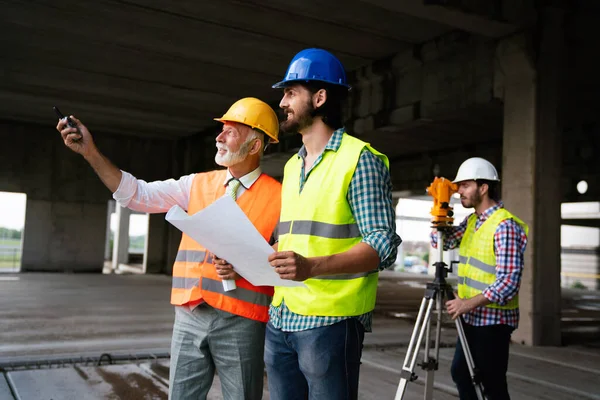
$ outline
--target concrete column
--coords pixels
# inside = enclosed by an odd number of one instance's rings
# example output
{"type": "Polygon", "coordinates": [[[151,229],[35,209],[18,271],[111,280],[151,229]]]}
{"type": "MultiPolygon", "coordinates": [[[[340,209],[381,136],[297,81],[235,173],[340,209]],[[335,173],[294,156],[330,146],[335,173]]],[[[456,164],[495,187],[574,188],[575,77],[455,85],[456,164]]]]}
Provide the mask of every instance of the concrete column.
{"type": "Polygon", "coordinates": [[[144,264],[143,268],[145,273],[161,273],[167,271],[166,263],[167,247],[168,243],[167,230],[165,218],[165,214],[150,214],[148,220],[148,231],[146,237],[144,260],[144,264]]]}
{"type": "Polygon", "coordinates": [[[131,212],[128,208],[124,208],[120,206],[116,206],[117,222],[115,230],[113,245],[112,267],[113,271],[117,269],[119,264],[128,264],[129,246],[129,221],[131,212]]]}
{"type": "Polygon", "coordinates": [[[173,264],[175,261],[176,257],[179,247],[181,241],[182,235],[181,231],[176,228],[170,224],[168,224],[167,232],[167,236],[168,242],[167,241],[166,266],[165,273],[168,275],[172,275],[173,269],[173,264]]]}
{"type": "MultiPolygon", "coordinates": [[[[402,243],[398,248],[397,251],[397,255],[396,259],[399,266],[403,266],[404,264],[404,247],[402,243]]],[[[403,229],[402,225],[403,223],[402,219],[396,218],[396,231],[403,241],[406,239],[402,234],[402,229],[403,229]]]]}
{"type": "Polygon", "coordinates": [[[110,199],[107,203],[106,231],[105,240],[105,251],[104,260],[112,260],[112,252],[110,247],[111,229],[111,219],[112,215],[115,211],[116,207],[116,201],[110,199]]]}
{"type": "Polygon", "coordinates": [[[103,258],[106,208],[105,204],[96,204],[27,199],[22,259],[22,272],[39,272],[96,272],[101,273],[103,266],[103,258]]]}
{"type": "MultiPolygon", "coordinates": [[[[402,234],[402,220],[398,216],[398,212],[397,212],[399,204],[401,197],[392,192],[392,201],[395,212],[396,231],[403,241],[405,239],[402,234]]],[[[404,253],[403,248],[405,247],[401,244],[397,250],[397,255],[396,259],[400,265],[403,265],[404,253]]]]}
{"type": "Polygon", "coordinates": [[[561,137],[557,115],[559,99],[560,68],[564,52],[563,14],[561,10],[548,8],[541,12],[540,19],[542,26],[539,46],[531,43],[525,35],[508,38],[498,45],[498,67],[503,80],[504,118],[502,195],[506,208],[524,220],[530,227],[528,246],[525,255],[525,266],[519,295],[520,301],[521,317],[519,329],[513,334],[513,341],[530,345],[561,345],[560,235],[561,215],[561,191],[558,185],[561,175],[561,158],[560,153],[561,137]]]}

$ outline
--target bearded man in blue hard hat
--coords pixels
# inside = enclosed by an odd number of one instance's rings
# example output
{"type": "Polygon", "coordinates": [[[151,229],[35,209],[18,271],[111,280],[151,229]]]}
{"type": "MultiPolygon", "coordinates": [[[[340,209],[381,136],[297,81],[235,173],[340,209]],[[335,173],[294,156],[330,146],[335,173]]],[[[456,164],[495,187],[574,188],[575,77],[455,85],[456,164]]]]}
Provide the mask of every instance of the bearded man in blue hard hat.
{"type": "Polygon", "coordinates": [[[304,145],[287,163],[284,170],[281,213],[276,250],[268,259],[281,278],[305,282],[306,287],[276,287],[270,309],[266,335],[265,358],[271,399],[356,399],[358,395],[359,370],[364,334],[370,332],[379,272],[394,262],[401,239],[396,233],[391,181],[387,157],[364,142],[346,133],[342,118],[342,106],[350,88],[342,63],[328,51],[313,48],[301,51],[292,60],[282,81],[272,87],[284,90],[280,105],[287,117],[281,124],[282,131],[300,133],[304,145]]]}

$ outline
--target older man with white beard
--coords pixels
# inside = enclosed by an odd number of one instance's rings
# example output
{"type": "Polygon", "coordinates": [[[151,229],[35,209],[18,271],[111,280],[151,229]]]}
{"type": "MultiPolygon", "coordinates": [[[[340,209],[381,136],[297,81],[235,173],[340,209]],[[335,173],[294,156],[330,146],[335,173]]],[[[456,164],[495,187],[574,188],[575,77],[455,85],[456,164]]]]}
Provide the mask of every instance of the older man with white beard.
{"type": "MultiPolygon", "coordinates": [[[[220,378],[224,399],[258,399],[262,397],[264,364],[263,360],[265,325],[268,320],[268,309],[273,293],[273,287],[257,287],[240,277],[227,262],[212,255],[200,244],[183,234],[173,270],[171,302],[175,307],[175,320],[172,338],[169,399],[206,399],[216,371],[220,378]],[[236,280],[236,289],[226,291],[221,280],[236,280]]],[[[71,116],[78,128],[69,127],[65,119],[59,121],[57,127],[66,146],[86,159],[121,206],[146,213],[162,213],[177,205],[193,214],[205,208],[223,195],[231,195],[265,239],[272,242],[273,232],[279,219],[281,186],[279,182],[261,172],[260,164],[267,135],[272,143],[278,141],[279,126],[276,114],[270,106],[256,98],[245,98],[235,102],[224,115],[216,120],[223,123],[222,131],[216,138],[217,153],[214,161],[225,169],[187,175],[176,180],[172,179],[147,183],[116,167],[97,149],[87,128],[77,119],[71,116]]]]}

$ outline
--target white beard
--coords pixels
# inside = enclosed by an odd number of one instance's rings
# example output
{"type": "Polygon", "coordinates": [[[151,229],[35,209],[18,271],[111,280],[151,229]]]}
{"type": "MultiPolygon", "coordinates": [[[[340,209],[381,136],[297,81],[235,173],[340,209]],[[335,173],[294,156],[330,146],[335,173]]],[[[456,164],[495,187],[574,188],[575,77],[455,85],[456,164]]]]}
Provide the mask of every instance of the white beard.
{"type": "Polygon", "coordinates": [[[215,161],[218,165],[226,167],[230,167],[239,163],[245,160],[248,154],[250,149],[248,143],[244,143],[237,152],[231,152],[226,144],[218,143],[215,146],[219,149],[226,150],[226,154],[219,154],[219,151],[215,156],[215,161]]]}

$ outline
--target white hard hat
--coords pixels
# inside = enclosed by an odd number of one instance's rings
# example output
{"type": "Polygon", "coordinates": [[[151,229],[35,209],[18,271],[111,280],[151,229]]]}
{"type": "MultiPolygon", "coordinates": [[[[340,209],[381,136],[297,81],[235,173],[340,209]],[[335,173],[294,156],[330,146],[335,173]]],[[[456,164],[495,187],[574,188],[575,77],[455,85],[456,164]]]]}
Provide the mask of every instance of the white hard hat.
{"type": "Polygon", "coordinates": [[[458,170],[456,177],[453,183],[456,183],[468,180],[479,180],[500,181],[496,168],[488,161],[482,158],[476,157],[468,159],[462,163],[458,170]]]}

